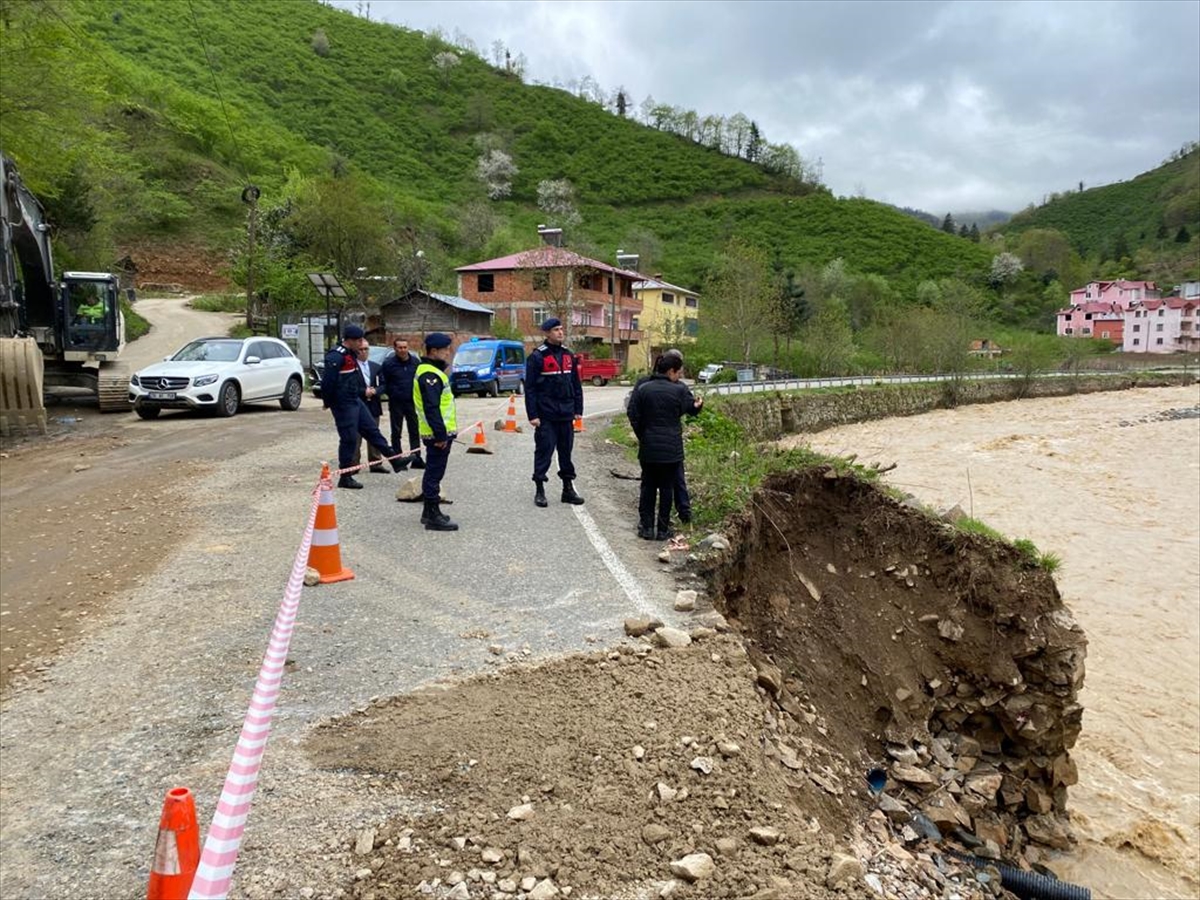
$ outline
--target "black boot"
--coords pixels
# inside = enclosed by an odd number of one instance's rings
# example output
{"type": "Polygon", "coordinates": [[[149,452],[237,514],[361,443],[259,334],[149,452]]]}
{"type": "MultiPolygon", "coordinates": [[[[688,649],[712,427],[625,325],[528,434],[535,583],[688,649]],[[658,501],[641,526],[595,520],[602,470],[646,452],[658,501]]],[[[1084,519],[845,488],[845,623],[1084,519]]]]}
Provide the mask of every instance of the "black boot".
{"type": "MultiPolygon", "coordinates": [[[[391,460],[392,467],[394,472],[399,473],[406,470],[410,461],[410,457],[402,456],[391,460]]],[[[391,456],[394,454],[390,451],[384,455],[391,456]]]]}
{"type": "Polygon", "coordinates": [[[655,531],[653,527],[642,524],[639,524],[637,531],[638,537],[645,540],[649,540],[653,541],[655,538],[655,531]]]}
{"type": "Polygon", "coordinates": [[[431,501],[425,500],[425,506],[426,512],[423,520],[426,530],[441,531],[457,531],[459,526],[442,513],[436,500],[431,501]]]}
{"type": "Polygon", "coordinates": [[[362,489],[363,485],[348,474],[340,476],[337,487],[349,489],[362,489]]]}
{"type": "Polygon", "coordinates": [[[581,505],[585,502],[583,498],[575,492],[571,480],[563,479],[563,488],[561,498],[561,502],[575,505],[581,505]]]}
{"type": "Polygon", "coordinates": [[[536,507],[543,508],[547,507],[548,503],[545,493],[543,482],[537,482],[534,501],[536,507]]]}
{"type": "Polygon", "coordinates": [[[426,468],[426,465],[422,458],[417,451],[414,450],[409,458],[411,460],[410,464],[412,469],[417,470],[426,468]]]}

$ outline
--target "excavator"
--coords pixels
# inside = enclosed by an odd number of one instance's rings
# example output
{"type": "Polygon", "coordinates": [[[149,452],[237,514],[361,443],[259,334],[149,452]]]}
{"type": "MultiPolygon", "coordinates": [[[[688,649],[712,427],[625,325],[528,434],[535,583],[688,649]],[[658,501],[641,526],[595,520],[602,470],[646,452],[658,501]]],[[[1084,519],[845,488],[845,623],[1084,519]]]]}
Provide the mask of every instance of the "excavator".
{"type": "Polygon", "coordinates": [[[36,428],[46,432],[45,395],[61,388],[86,389],[96,395],[100,411],[128,411],[128,367],[117,361],[125,345],[118,279],[110,273],[66,272],[56,279],[49,232],[42,205],[23,183],[12,160],[0,153],[0,430],[36,428]]]}

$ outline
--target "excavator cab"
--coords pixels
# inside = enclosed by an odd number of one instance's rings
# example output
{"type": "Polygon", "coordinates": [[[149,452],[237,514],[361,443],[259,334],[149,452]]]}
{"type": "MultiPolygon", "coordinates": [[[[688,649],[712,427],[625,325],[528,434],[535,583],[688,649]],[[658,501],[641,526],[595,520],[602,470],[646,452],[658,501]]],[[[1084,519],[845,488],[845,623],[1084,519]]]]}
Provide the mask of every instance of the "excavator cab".
{"type": "Polygon", "coordinates": [[[107,273],[89,273],[65,272],[62,279],[60,304],[63,327],[63,356],[68,361],[101,361],[115,358],[121,348],[123,331],[119,302],[117,280],[107,273]]]}

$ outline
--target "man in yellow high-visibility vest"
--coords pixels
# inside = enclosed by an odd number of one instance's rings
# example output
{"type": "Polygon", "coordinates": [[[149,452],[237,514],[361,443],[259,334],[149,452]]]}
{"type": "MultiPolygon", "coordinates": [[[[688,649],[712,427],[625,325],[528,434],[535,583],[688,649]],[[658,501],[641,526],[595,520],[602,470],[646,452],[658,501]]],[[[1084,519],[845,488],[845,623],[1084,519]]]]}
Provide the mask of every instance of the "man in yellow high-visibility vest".
{"type": "Polygon", "coordinates": [[[419,433],[425,450],[425,468],[422,483],[424,509],[421,520],[427,530],[440,531],[455,531],[459,528],[439,508],[440,484],[445,473],[452,443],[457,433],[456,410],[447,372],[453,356],[452,340],[449,335],[435,331],[426,336],[424,357],[416,370],[413,386],[413,395],[418,418],[419,433]]]}

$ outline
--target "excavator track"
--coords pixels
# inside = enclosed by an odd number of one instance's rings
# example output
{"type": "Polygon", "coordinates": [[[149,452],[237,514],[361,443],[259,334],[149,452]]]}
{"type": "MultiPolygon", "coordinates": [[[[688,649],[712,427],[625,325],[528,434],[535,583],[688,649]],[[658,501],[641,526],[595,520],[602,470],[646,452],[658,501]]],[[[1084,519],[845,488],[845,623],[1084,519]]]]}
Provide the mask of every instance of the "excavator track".
{"type": "Polygon", "coordinates": [[[33,428],[44,435],[47,431],[47,421],[43,397],[44,372],[42,354],[33,338],[0,338],[0,433],[22,435],[33,428]]]}
{"type": "Polygon", "coordinates": [[[128,412],[131,408],[128,398],[130,373],[129,366],[123,363],[103,363],[99,370],[97,388],[98,405],[101,412],[128,412]]]}

